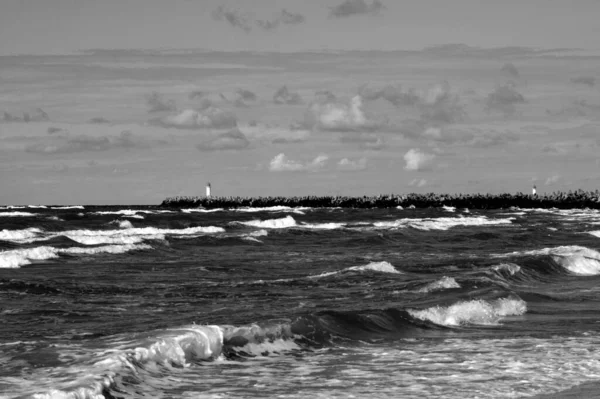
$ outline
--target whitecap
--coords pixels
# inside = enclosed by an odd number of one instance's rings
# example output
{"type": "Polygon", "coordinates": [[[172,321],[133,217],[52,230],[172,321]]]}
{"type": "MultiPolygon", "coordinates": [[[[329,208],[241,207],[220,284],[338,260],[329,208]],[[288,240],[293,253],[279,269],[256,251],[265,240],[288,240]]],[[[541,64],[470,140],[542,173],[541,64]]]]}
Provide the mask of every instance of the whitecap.
{"type": "Polygon", "coordinates": [[[451,277],[444,276],[440,279],[431,283],[430,283],[418,290],[418,292],[427,293],[429,292],[442,290],[446,289],[461,288],[461,286],[457,283],[455,279],[451,277]]]}
{"type": "Polygon", "coordinates": [[[276,219],[258,220],[243,222],[238,222],[241,224],[253,227],[262,228],[276,229],[287,228],[296,226],[296,221],[290,216],[286,216],[288,217],[276,219]]]}
{"type": "Polygon", "coordinates": [[[409,309],[408,312],[414,317],[423,320],[427,320],[439,325],[450,326],[455,326],[472,324],[479,325],[493,325],[498,324],[501,319],[506,316],[526,314],[527,308],[527,303],[519,298],[503,298],[492,301],[478,300],[462,301],[447,307],[438,306],[420,310],[409,309]]]}

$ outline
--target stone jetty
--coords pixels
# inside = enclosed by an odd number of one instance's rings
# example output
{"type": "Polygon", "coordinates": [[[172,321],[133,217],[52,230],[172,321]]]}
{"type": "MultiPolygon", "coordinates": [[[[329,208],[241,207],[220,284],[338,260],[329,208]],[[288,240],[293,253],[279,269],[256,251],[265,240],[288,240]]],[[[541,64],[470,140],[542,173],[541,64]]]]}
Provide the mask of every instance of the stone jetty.
{"type": "Polygon", "coordinates": [[[438,193],[416,194],[388,194],[373,196],[297,196],[241,197],[237,196],[221,197],[194,197],[184,196],[168,198],[161,203],[161,207],[178,208],[191,208],[198,207],[208,209],[222,208],[229,209],[248,207],[261,208],[280,206],[293,207],[328,208],[395,208],[399,207],[408,208],[450,207],[474,209],[507,209],[513,207],[523,208],[594,209],[600,209],[600,190],[592,191],[575,190],[566,192],[556,192],[538,195],[521,193],[511,194],[442,194],[438,193]]]}

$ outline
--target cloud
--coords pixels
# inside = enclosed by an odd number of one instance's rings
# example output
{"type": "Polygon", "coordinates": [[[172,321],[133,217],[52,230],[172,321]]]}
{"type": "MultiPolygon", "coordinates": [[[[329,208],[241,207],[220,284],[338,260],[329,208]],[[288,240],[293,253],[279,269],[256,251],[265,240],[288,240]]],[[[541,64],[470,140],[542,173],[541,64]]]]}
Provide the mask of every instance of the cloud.
{"type": "Polygon", "coordinates": [[[518,78],[519,76],[519,72],[515,65],[509,62],[510,63],[506,63],[501,67],[501,71],[509,77],[514,78],[518,78]]]}
{"type": "Polygon", "coordinates": [[[220,134],[215,138],[201,143],[196,146],[197,149],[201,151],[237,150],[246,149],[250,143],[246,137],[239,129],[235,128],[230,131],[220,134]]]}
{"type": "Polygon", "coordinates": [[[343,134],[340,138],[340,142],[345,143],[358,144],[360,149],[375,150],[379,150],[385,147],[385,142],[382,137],[371,133],[357,133],[353,132],[351,133],[343,134]]]}
{"type": "Polygon", "coordinates": [[[290,12],[283,8],[278,16],[271,20],[257,20],[256,25],[265,30],[271,30],[276,28],[283,24],[284,25],[295,25],[300,24],[305,22],[306,20],[305,16],[299,13],[290,12]]]}
{"type": "Polygon", "coordinates": [[[409,181],[409,186],[414,187],[422,187],[426,185],[427,184],[427,180],[423,179],[413,179],[410,183],[409,181]]]}
{"type": "Polygon", "coordinates": [[[384,123],[370,119],[364,112],[362,98],[360,95],[356,95],[348,103],[344,103],[336,101],[328,102],[318,102],[311,104],[305,114],[305,125],[307,128],[328,131],[346,132],[353,131],[373,131],[379,129],[384,123]]]}
{"type": "Polygon", "coordinates": [[[227,9],[220,5],[217,9],[213,10],[212,14],[212,18],[218,21],[223,21],[229,23],[232,27],[239,28],[247,32],[251,32],[251,27],[248,22],[248,18],[237,11],[227,9]]]}
{"type": "Polygon", "coordinates": [[[384,7],[380,0],[373,0],[369,2],[365,0],[347,0],[332,8],[330,12],[330,16],[336,18],[341,18],[364,14],[374,14],[380,11],[384,7]]]}
{"type": "Polygon", "coordinates": [[[211,128],[220,129],[230,129],[237,126],[237,119],[233,112],[214,107],[210,107],[204,110],[198,111],[190,109],[185,110],[175,115],[170,115],[150,122],[166,127],[172,127],[182,129],[207,129],[211,128]]]}
{"type": "Polygon", "coordinates": [[[239,11],[228,9],[223,6],[220,6],[211,12],[214,20],[227,22],[232,27],[241,29],[246,32],[251,32],[254,25],[264,30],[272,30],[277,28],[282,25],[295,25],[303,23],[306,21],[305,16],[299,13],[296,13],[283,9],[272,19],[255,19],[251,15],[245,14],[239,11]]]}
{"type": "Polygon", "coordinates": [[[300,24],[305,22],[306,19],[303,14],[290,12],[285,9],[284,8],[281,12],[280,19],[283,24],[300,24]]]}
{"type": "Polygon", "coordinates": [[[431,168],[432,161],[435,157],[435,155],[422,152],[418,149],[411,149],[404,155],[404,159],[406,163],[405,168],[406,170],[419,171],[427,170],[431,168]]]}
{"type": "Polygon", "coordinates": [[[337,165],[337,169],[344,171],[354,171],[365,170],[367,167],[367,159],[363,157],[357,160],[351,160],[347,158],[344,158],[339,161],[337,165]]]}
{"type": "Polygon", "coordinates": [[[562,177],[559,175],[555,175],[548,177],[545,182],[545,185],[549,186],[554,185],[558,183],[562,180],[562,177]]]}
{"type": "Polygon", "coordinates": [[[295,171],[315,171],[320,169],[325,166],[326,163],[329,158],[327,155],[323,154],[319,155],[313,160],[309,162],[304,164],[296,161],[288,160],[284,153],[281,153],[276,156],[270,161],[269,170],[274,172],[295,171]]]}
{"type": "Polygon", "coordinates": [[[25,152],[44,154],[58,154],[84,152],[96,152],[105,151],[118,148],[123,148],[144,147],[149,146],[147,142],[134,135],[129,131],[123,131],[120,135],[111,137],[103,136],[96,137],[81,135],[72,137],[58,136],[52,136],[53,140],[35,143],[26,147],[25,152]]]}
{"type": "Polygon", "coordinates": [[[5,111],[0,119],[0,121],[5,122],[36,122],[47,121],[50,119],[47,113],[40,108],[36,108],[30,111],[26,111],[22,112],[21,116],[18,116],[5,111]]]}
{"type": "Polygon", "coordinates": [[[285,84],[275,92],[273,96],[273,102],[276,104],[282,104],[295,105],[302,104],[303,100],[299,94],[294,92],[290,92],[285,84]]]}
{"type": "Polygon", "coordinates": [[[590,87],[594,87],[595,85],[595,77],[591,76],[580,76],[578,77],[574,77],[570,79],[570,82],[574,84],[586,85],[590,87]]]}
{"type": "Polygon", "coordinates": [[[580,117],[596,116],[600,115],[600,105],[588,103],[584,98],[579,100],[575,100],[570,106],[565,106],[561,109],[556,111],[552,111],[548,109],[546,111],[547,114],[553,116],[580,117]]]}
{"type": "Polygon", "coordinates": [[[419,102],[420,98],[416,91],[413,88],[406,92],[403,92],[401,86],[387,85],[380,89],[374,89],[366,85],[362,85],[359,89],[358,94],[366,100],[370,101],[374,101],[380,98],[382,98],[386,100],[397,107],[402,106],[411,106],[415,105],[419,102]]]}
{"type": "Polygon", "coordinates": [[[170,112],[176,110],[176,103],[172,100],[164,100],[161,94],[157,92],[153,92],[146,98],[146,102],[148,106],[148,112],[151,113],[164,112],[168,111],[170,112]]]}
{"type": "Polygon", "coordinates": [[[498,87],[488,95],[486,102],[486,107],[488,111],[496,110],[502,112],[507,115],[512,114],[516,111],[515,105],[525,103],[525,98],[516,90],[512,84],[506,84],[498,87]]]}
{"type": "Polygon", "coordinates": [[[110,121],[103,117],[94,117],[89,120],[88,123],[95,124],[106,124],[110,123],[110,121]]]}
{"type": "Polygon", "coordinates": [[[490,131],[487,130],[482,133],[476,134],[478,135],[473,135],[472,139],[466,144],[468,144],[474,147],[485,148],[494,146],[503,145],[513,142],[519,141],[519,136],[514,133],[510,132],[506,132],[490,131]]]}
{"type": "Polygon", "coordinates": [[[421,95],[419,107],[421,114],[421,119],[426,122],[441,123],[453,123],[462,122],[466,117],[466,113],[458,95],[452,95],[450,85],[445,81],[432,86],[421,95]]]}

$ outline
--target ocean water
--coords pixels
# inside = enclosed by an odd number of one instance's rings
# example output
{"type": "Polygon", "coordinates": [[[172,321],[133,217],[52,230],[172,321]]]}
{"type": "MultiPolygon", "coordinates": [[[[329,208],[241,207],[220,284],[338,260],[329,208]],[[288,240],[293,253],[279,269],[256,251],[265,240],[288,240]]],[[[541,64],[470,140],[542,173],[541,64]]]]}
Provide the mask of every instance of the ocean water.
{"type": "Polygon", "coordinates": [[[286,208],[223,210],[167,209],[151,206],[71,207],[34,206],[0,208],[0,398],[306,398],[390,398],[594,397],[600,386],[600,285],[600,212],[587,210],[527,210],[471,211],[464,209],[382,209],[374,210],[286,208]]]}

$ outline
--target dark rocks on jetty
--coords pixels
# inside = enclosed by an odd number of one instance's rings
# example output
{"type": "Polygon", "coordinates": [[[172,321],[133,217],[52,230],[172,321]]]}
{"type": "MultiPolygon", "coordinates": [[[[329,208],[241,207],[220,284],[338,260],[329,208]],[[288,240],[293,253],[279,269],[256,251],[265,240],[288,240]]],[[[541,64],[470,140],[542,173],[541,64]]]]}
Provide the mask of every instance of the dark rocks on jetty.
{"type": "Polygon", "coordinates": [[[279,206],[296,207],[329,208],[337,207],[346,208],[395,208],[399,206],[406,208],[410,207],[423,208],[448,206],[449,207],[476,209],[505,209],[513,207],[523,208],[566,209],[582,208],[600,209],[600,191],[588,192],[581,190],[565,192],[554,192],[550,194],[536,195],[520,193],[512,194],[413,194],[398,195],[394,194],[358,197],[340,196],[260,197],[181,197],[166,198],[160,206],[178,208],[201,207],[208,209],[222,208],[227,209],[246,207],[253,207],[257,208],[279,206]]]}

